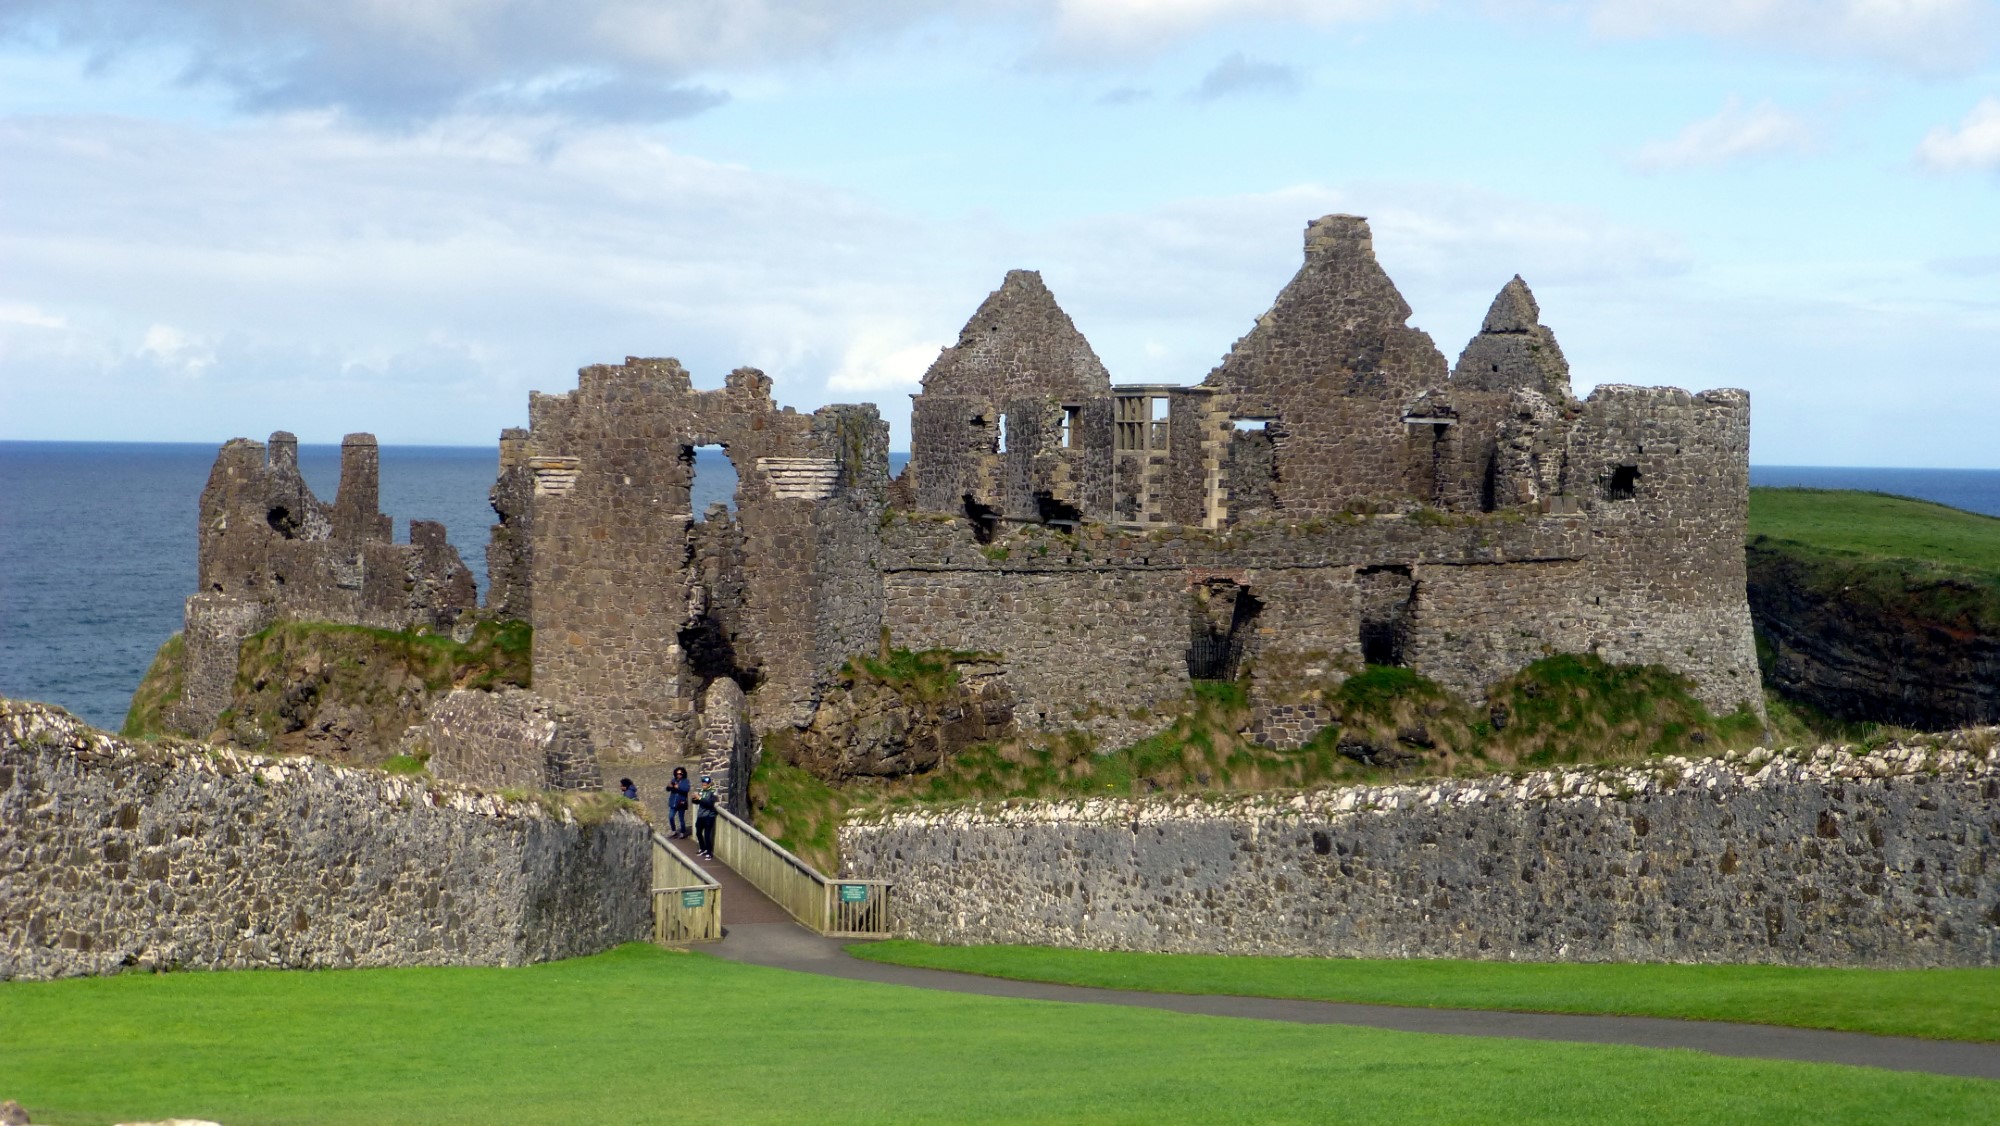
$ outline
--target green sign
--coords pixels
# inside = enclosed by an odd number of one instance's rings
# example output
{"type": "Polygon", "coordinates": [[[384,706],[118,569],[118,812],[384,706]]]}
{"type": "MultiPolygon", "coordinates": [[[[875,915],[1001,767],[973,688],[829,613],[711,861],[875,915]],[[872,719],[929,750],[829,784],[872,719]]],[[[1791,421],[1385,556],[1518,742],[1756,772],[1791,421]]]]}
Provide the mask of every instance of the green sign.
{"type": "Polygon", "coordinates": [[[706,889],[694,889],[692,890],[682,890],[681,895],[682,907],[687,908],[697,908],[705,905],[706,897],[706,889]]]}
{"type": "Polygon", "coordinates": [[[839,889],[839,902],[844,903],[865,903],[868,898],[868,886],[864,884],[840,884],[839,889]]]}

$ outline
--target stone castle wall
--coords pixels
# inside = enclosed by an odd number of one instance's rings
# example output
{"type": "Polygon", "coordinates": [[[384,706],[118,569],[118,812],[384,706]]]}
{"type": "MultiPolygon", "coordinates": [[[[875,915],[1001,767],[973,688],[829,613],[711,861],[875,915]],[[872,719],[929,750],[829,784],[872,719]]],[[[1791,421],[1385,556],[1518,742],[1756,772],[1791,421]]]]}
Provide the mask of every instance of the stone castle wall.
{"type": "Polygon", "coordinates": [[[514,965],[593,953],[650,934],[650,829],[624,813],[594,827],[555,817],[536,804],[508,802],[422,779],[398,778],[295,759],[272,759],[198,747],[142,748],[96,731],[56,709],[0,700],[0,980],[112,973],[128,968],[307,968],[425,964],[514,965]]]}
{"type": "Polygon", "coordinates": [[[523,456],[535,475],[528,525],[536,690],[578,713],[590,726],[601,750],[621,762],[668,762],[701,757],[699,701],[718,676],[736,679],[755,689],[749,713],[760,727],[806,724],[822,680],[852,651],[869,646],[880,629],[877,602],[867,598],[868,542],[886,491],[887,429],[870,407],[828,407],[812,415],[775,407],[766,375],[739,368],[718,391],[695,391],[688,373],[673,359],[635,359],[584,369],[570,394],[533,396],[523,456]],[[737,470],[737,508],[732,529],[697,532],[690,496],[694,449],[721,445],[737,470]],[[844,591],[836,577],[862,586],[859,596],[844,591]]]}
{"type": "Polygon", "coordinates": [[[1555,652],[1600,652],[1607,660],[1658,663],[1688,673],[1704,701],[1724,711],[1749,703],[1758,686],[1753,652],[1731,643],[1741,624],[1730,607],[1708,602],[1713,571],[1726,571],[1726,559],[1649,578],[1654,539],[1682,534],[1671,525],[1643,536],[1606,536],[1584,515],[1505,514],[1428,520],[1395,514],[1288,525],[1245,526],[1220,533],[1173,527],[1144,534],[1091,525],[1074,534],[1027,527],[981,544],[966,521],[897,515],[882,529],[883,621],[894,646],[996,652],[1017,697],[1016,714],[1022,726],[1047,732],[1080,726],[1114,745],[1164,726],[1162,711],[1185,697],[1190,683],[1188,653],[1201,615],[1196,593],[1220,585],[1256,600],[1256,615],[1244,632],[1239,664],[1259,705],[1288,706],[1297,691],[1361,667],[1379,577],[1391,580],[1398,661],[1470,700],[1525,665],[1555,652]]]}
{"type": "Polygon", "coordinates": [[[409,544],[393,543],[391,518],[379,512],[379,452],[372,434],[348,434],[342,443],[340,485],[331,505],[315,497],[298,470],[296,437],[278,431],[268,444],[237,438],[221,447],[198,505],[198,590],[184,606],[187,683],[182,699],[167,709],[166,721],[183,735],[205,736],[230,704],[240,645],[247,636],[279,620],[323,621],[398,630],[418,626],[448,630],[477,605],[475,581],[437,522],[412,520],[409,544]]]}
{"type": "Polygon", "coordinates": [[[1330,791],[1290,798],[1089,801],[899,813],[842,827],[840,849],[848,870],[896,881],[898,926],[911,937],[947,943],[1024,943],[1097,949],[1273,955],[1607,961],[1735,962],[1898,967],[2000,966],[2000,756],[1900,747],[1861,756],[1829,748],[1799,759],[1756,753],[1737,761],[1664,760],[1648,768],[1547,772],[1528,776],[1330,791]]]}

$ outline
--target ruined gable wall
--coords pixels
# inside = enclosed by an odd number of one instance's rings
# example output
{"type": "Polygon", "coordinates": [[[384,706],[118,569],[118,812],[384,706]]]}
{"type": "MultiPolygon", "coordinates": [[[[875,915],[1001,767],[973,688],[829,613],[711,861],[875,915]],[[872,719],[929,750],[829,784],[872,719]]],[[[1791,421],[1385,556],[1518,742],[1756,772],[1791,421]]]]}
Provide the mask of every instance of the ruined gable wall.
{"type": "Polygon", "coordinates": [[[1043,493],[1096,519],[1110,514],[1110,380],[1100,360],[1035,272],[1015,270],[988,297],[927,372],[912,406],[912,455],[910,466],[920,510],[961,513],[966,495],[1013,520],[1032,521],[1042,518],[1036,495],[1043,493]],[[1061,437],[1065,403],[1082,409],[1072,441],[1065,447],[1061,437]]]}
{"type": "MultiPolygon", "coordinates": [[[[1355,503],[1405,505],[1411,496],[1402,413],[1420,390],[1444,382],[1445,362],[1426,333],[1406,325],[1411,310],[1375,259],[1367,223],[1358,217],[1335,215],[1317,220],[1306,229],[1306,263],[1258,322],[1202,384],[1216,393],[1216,409],[1237,417],[1277,416],[1281,424],[1274,428],[1277,504],[1291,517],[1333,514],[1355,503]]],[[[1198,498],[1182,494],[1175,508],[1182,513],[1206,508],[1198,498]]],[[[1194,451],[1176,447],[1176,458],[1194,457],[1194,451]]],[[[1204,453],[1210,460],[1221,456],[1211,445],[1204,453]]]]}

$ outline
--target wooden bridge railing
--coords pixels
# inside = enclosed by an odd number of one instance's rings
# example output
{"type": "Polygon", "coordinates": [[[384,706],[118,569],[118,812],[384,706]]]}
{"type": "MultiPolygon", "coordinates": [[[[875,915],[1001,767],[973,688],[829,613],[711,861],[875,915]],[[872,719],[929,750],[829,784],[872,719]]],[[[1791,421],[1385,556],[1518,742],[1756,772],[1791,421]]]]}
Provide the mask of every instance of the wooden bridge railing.
{"type": "Polygon", "coordinates": [[[655,942],[677,944],[720,940],[722,936],[721,887],[709,874],[671,846],[663,836],[652,833],[652,897],[655,942]]]}
{"type": "Polygon", "coordinates": [[[727,810],[720,810],[715,849],[718,858],[806,926],[822,934],[843,937],[878,937],[890,934],[892,882],[869,880],[832,880],[727,810]]]}

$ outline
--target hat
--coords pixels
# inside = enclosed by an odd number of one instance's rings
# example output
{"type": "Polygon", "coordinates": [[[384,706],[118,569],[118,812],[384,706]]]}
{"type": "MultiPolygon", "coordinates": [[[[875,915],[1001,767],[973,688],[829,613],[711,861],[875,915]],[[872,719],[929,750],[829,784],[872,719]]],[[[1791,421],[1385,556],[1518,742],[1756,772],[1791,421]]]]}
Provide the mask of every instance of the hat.
{"type": "Polygon", "coordinates": [[[712,781],[711,775],[701,775],[700,781],[704,783],[708,783],[712,781]]]}

